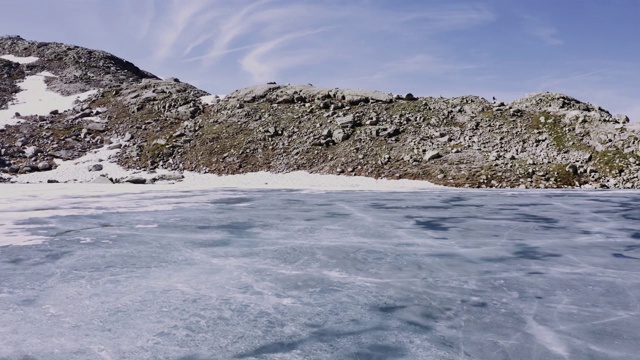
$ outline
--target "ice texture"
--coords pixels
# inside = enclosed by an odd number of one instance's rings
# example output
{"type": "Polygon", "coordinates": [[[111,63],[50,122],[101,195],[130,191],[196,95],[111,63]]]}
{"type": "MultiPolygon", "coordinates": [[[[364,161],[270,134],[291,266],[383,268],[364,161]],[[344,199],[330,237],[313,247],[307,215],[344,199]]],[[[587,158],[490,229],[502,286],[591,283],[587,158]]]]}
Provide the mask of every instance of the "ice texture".
{"type": "Polygon", "coordinates": [[[42,239],[40,244],[0,247],[0,358],[57,359],[579,359],[633,359],[640,353],[640,192],[431,190],[418,192],[306,192],[286,190],[169,190],[123,194],[71,194],[42,208],[48,215],[35,217],[36,208],[21,212],[18,204],[9,211],[0,210],[0,222],[42,239]]]}

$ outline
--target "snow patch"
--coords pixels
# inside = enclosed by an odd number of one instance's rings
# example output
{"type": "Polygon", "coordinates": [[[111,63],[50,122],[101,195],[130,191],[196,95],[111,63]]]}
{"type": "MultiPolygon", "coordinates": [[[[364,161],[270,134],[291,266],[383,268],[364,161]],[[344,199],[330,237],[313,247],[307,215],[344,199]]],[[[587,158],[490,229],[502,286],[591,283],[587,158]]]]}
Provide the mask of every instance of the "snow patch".
{"type": "Polygon", "coordinates": [[[115,157],[121,149],[109,149],[109,147],[115,143],[119,143],[120,139],[112,139],[113,143],[96,150],[91,151],[85,155],[75,160],[55,160],[57,167],[51,171],[23,174],[16,177],[17,183],[46,183],[47,180],[54,179],[61,182],[90,182],[102,175],[107,175],[114,178],[125,177],[133,173],[124,169],[115,163],[115,157]],[[95,164],[101,164],[103,167],[101,171],[89,171],[90,166],[95,164]]]}
{"type": "Polygon", "coordinates": [[[283,189],[327,191],[357,190],[401,191],[422,190],[442,187],[426,181],[408,180],[395,180],[379,179],[357,176],[329,175],[313,174],[303,171],[299,171],[287,173],[271,173],[262,171],[251,173],[221,176],[188,172],[184,173],[185,178],[179,188],[186,187],[192,189],[221,188],[260,189],[283,189]]]}
{"type": "Polygon", "coordinates": [[[79,94],[68,96],[64,96],[48,90],[45,81],[45,77],[54,77],[56,76],[46,71],[27,77],[17,85],[23,90],[16,94],[16,100],[10,103],[7,110],[0,110],[0,129],[8,125],[14,125],[22,121],[14,116],[16,112],[23,116],[36,115],[47,115],[53,110],[57,110],[61,112],[72,108],[76,100],[81,101],[86,99],[97,92],[97,90],[92,90],[79,94]]]}
{"type": "Polygon", "coordinates": [[[32,56],[26,57],[22,57],[11,55],[0,55],[0,58],[10,61],[22,64],[27,64],[32,63],[38,60],[40,59],[37,57],[32,56]]]}

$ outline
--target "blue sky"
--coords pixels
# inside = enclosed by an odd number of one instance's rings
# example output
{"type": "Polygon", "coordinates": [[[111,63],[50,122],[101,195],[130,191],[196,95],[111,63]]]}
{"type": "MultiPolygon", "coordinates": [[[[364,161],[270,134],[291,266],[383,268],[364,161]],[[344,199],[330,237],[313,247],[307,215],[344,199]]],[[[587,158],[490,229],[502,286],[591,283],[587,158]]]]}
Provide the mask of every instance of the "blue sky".
{"type": "Polygon", "coordinates": [[[601,106],[615,113],[624,113],[640,122],[640,23],[640,0],[488,0],[482,1],[278,0],[2,0],[0,16],[0,34],[16,34],[32,40],[64,42],[108,51],[162,77],[174,76],[215,94],[224,94],[241,87],[272,81],[283,83],[311,83],[317,86],[373,89],[400,94],[456,96],[469,94],[509,101],[522,97],[527,93],[546,91],[561,92],[601,106]]]}

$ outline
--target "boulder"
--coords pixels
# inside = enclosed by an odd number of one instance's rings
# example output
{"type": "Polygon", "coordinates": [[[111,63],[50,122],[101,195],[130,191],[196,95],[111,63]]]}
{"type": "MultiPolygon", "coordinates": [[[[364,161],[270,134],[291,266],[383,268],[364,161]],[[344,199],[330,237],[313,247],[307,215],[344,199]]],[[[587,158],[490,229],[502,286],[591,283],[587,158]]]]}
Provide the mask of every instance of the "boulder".
{"type": "Polygon", "coordinates": [[[91,172],[95,172],[102,171],[103,169],[103,165],[101,164],[94,164],[90,166],[89,166],[88,170],[91,172]]]}
{"type": "Polygon", "coordinates": [[[627,115],[621,114],[617,114],[614,116],[614,120],[619,123],[624,124],[631,122],[627,115]]]}
{"type": "Polygon", "coordinates": [[[147,179],[140,177],[130,177],[123,180],[125,182],[133,184],[145,184],[147,183],[147,179]]]}
{"type": "Polygon", "coordinates": [[[107,177],[103,175],[101,175],[92,180],[91,182],[97,184],[112,184],[112,181],[107,177]]]}
{"type": "Polygon", "coordinates": [[[44,161],[37,164],[37,166],[39,171],[47,171],[51,169],[51,164],[48,162],[44,161]]]}
{"type": "Polygon", "coordinates": [[[425,153],[423,159],[426,161],[428,161],[440,158],[442,157],[442,154],[437,150],[430,150],[425,153]]]}
{"type": "Polygon", "coordinates": [[[354,115],[351,114],[346,116],[337,118],[335,120],[338,125],[342,128],[350,128],[354,126],[355,124],[355,120],[354,115]]]}
{"type": "Polygon", "coordinates": [[[337,143],[339,143],[348,139],[349,139],[350,135],[349,133],[341,129],[337,129],[339,130],[334,131],[332,135],[332,139],[337,143]]]}
{"type": "Polygon", "coordinates": [[[97,131],[101,132],[106,130],[106,124],[97,122],[92,122],[85,125],[85,129],[90,130],[97,131]]]}

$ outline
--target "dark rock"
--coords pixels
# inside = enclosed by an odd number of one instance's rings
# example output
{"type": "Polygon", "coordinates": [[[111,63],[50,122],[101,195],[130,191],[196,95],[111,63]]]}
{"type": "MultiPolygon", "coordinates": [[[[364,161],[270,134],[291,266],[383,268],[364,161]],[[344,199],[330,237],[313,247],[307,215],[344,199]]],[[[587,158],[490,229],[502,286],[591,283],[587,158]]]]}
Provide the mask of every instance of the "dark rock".
{"type": "Polygon", "coordinates": [[[103,169],[103,165],[101,164],[94,164],[90,166],[89,166],[88,170],[92,172],[96,172],[104,170],[103,169]]]}
{"type": "Polygon", "coordinates": [[[381,136],[385,138],[391,138],[396,136],[400,134],[401,133],[399,128],[395,127],[392,127],[380,133],[380,137],[381,136]]]}
{"type": "Polygon", "coordinates": [[[147,182],[148,181],[144,178],[138,177],[132,177],[124,179],[124,183],[125,182],[133,184],[146,184],[147,182]]]}

